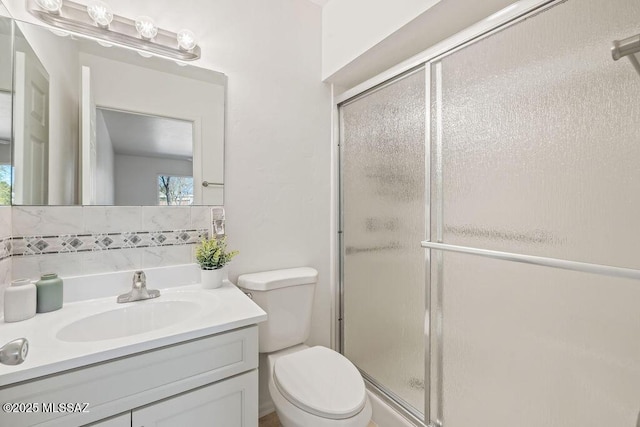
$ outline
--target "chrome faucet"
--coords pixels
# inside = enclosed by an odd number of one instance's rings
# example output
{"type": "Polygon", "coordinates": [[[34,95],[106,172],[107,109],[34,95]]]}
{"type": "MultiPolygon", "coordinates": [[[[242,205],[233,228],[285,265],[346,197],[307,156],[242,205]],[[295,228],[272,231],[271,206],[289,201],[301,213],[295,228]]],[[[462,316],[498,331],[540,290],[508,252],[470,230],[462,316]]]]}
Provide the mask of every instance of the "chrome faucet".
{"type": "Polygon", "coordinates": [[[117,303],[123,303],[149,299],[159,297],[161,292],[158,290],[147,290],[146,285],[146,274],[142,271],[136,271],[133,277],[132,290],[125,294],[119,295],[117,298],[117,303]]]}

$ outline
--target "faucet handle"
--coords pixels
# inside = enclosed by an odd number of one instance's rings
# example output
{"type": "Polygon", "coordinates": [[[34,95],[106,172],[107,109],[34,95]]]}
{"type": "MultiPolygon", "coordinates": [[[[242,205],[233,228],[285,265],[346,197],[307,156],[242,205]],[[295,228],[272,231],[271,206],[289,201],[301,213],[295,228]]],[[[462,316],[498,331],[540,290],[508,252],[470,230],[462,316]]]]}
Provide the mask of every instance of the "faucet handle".
{"type": "Polygon", "coordinates": [[[22,363],[26,358],[28,353],[29,345],[27,338],[21,338],[12,341],[4,345],[0,350],[0,363],[6,365],[17,365],[22,363]]]}
{"type": "Polygon", "coordinates": [[[133,284],[140,283],[144,286],[146,286],[146,276],[144,272],[142,271],[138,271],[134,272],[133,280],[133,284]]]}
{"type": "Polygon", "coordinates": [[[133,277],[132,289],[127,293],[117,296],[117,303],[124,303],[155,298],[160,296],[160,291],[156,289],[147,290],[146,283],[146,274],[142,271],[135,271],[133,277]]]}

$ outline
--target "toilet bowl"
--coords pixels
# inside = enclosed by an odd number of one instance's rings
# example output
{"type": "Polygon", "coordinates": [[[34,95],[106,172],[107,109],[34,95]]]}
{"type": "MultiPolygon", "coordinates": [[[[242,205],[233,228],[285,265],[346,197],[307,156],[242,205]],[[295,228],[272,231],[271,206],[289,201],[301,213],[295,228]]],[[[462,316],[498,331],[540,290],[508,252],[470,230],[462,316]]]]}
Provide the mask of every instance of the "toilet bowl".
{"type": "Polygon", "coordinates": [[[268,355],[269,382],[268,386],[271,397],[274,402],[279,419],[284,427],[366,427],[371,419],[372,408],[361,376],[353,364],[337,352],[321,346],[311,347],[302,345],[268,355]]]}
{"type": "Polygon", "coordinates": [[[254,301],[269,315],[267,321],[259,324],[259,352],[267,354],[267,368],[269,372],[268,388],[279,418],[284,427],[366,427],[371,419],[372,408],[365,389],[364,380],[355,366],[341,354],[322,346],[309,347],[303,344],[309,336],[309,331],[314,288],[317,280],[317,271],[311,268],[305,267],[241,275],[238,279],[238,286],[252,295],[254,301]]]}

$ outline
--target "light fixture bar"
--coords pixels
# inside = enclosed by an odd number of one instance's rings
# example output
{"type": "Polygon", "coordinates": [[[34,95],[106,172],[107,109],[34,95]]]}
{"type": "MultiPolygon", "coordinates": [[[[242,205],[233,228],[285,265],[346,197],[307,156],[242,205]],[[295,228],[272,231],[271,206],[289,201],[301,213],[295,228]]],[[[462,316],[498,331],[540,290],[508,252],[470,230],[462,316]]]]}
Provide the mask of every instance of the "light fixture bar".
{"type": "Polygon", "coordinates": [[[87,12],[87,6],[68,0],[63,0],[58,14],[51,13],[39,7],[35,0],[27,0],[27,9],[32,15],[46,23],[59,28],[86,35],[148,52],[183,61],[191,61],[200,58],[201,50],[197,45],[190,50],[184,50],[179,47],[176,33],[159,28],[156,36],[151,40],[142,39],[137,32],[134,20],[114,14],[113,19],[108,28],[101,28],[94,24],[87,12]]]}

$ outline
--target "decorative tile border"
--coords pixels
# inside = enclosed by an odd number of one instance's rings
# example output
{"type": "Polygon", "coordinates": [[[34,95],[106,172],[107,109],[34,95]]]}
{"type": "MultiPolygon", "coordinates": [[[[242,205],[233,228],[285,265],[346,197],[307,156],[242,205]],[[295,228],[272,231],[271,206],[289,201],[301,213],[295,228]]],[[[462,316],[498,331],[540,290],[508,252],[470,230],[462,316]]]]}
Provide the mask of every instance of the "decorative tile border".
{"type": "Polygon", "coordinates": [[[44,236],[18,236],[0,240],[0,260],[13,256],[22,256],[87,252],[134,248],[140,248],[164,246],[189,245],[198,243],[210,233],[207,229],[194,229],[192,230],[151,231],[132,231],[117,233],[71,234],[44,236]]]}
{"type": "Polygon", "coordinates": [[[12,248],[13,246],[11,237],[7,237],[3,239],[0,239],[0,261],[10,258],[12,255],[12,248]]]}

